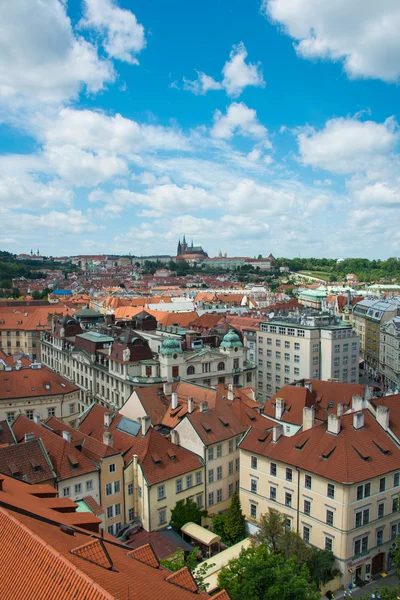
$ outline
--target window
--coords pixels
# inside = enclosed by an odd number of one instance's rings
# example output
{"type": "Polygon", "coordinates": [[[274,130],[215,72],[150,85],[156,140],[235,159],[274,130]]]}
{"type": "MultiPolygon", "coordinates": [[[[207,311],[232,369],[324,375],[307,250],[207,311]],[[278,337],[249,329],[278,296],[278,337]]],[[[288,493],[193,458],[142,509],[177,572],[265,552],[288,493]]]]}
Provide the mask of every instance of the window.
{"type": "Polygon", "coordinates": [[[393,485],[394,487],[398,487],[400,483],[400,472],[398,472],[394,474],[393,485]]]}
{"type": "Polygon", "coordinates": [[[339,344],[335,344],[334,347],[334,351],[335,353],[339,353],[340,351],[340,346],[339,344]]]}
{"type": "Polygon", "coordinates": [[[285,492],[285,505],[289,507],[293,506],[292,505],[292,494],[288,492],[285,492]]]}
{"type": "Polygon", "coordinates": [[[293,336],[295,335],[295,329],[293,328],[288,328],[288,335],[293,336]]]}
{"type": "Polygon", "coordinates": [[[281,352],[277,351],[276,350],[275,356],[276,354],[276,359],[281,359],[281,352]]]}
{"type": "Polygon", "coordinates": [[[285,341],[285,345],[284,343],[285,348],[290,348],[290,343],[289,341],[285,341]]]}
{"type": "Polygon", "coordinates": [[[120,481],[118,480],[114,482],[114,494],[120,492],[120,481]]]}
{"type": "Polygon", "coordinates": [[[165,486],[166,485],[162,484],[158,486],[158,500],[164,499],[165,497],[165,486]]]}
{"type": "Polygon", "coordinates": [[[198,508],[202,508],[203,506],[203,496],[204,495],[200,494],[196,496],[196,503],[198,508]]]}
{"type": "Polygon", "coordinates": [[[257,494],[257,490],[258,482],[256,479],[251,478],[250,480],[251,488],[251,492],[257,494]]]}
{"type": "Polygon", "coordinates": [[[229,497],[232,497],[233,493],[233,485],[231,482],[228,487],[228,493],[229,497]]]}
{"type": "Polygon", "coordinates": [[[333,542],[332,538],[326,537],[325,538],[325,550],[332,552],[333,550],[333,542]]]}
{"type": "Polygon", "coordinates": [[[186,476],[186,488],[191,488],[193,485],[193,478],[192,474],[186,476]]]}
{"type": "Polygon", "coordinates": [[[113,517],[114,515],[113,510],[113,506],[108,506],[106,510],[107,518],[108,519],[114,518],[113,517]]]}
{"type": "Polygon", "coordinates": [[[285,361],[290,361],[290,355],[289,353],[285,353],[284,357],[285,359],[285,361]]]}
{"type": "Polygon", "coordinates": [[[286,470],[286,480],[291,482],[293,478],[293,474],[292,469],[287,467],[286,470]]]}
{"type": "Polygon", "coordinates": [[[80,494],[82,491],[82,484],[80,483],[76,484],[75,483],[74,489],[74,493],[76,494],[80,494]]]}
{"type": "Polygon", "coordinates": [[[74,413],[75,411],[75,403],[71,403],[69,406],[69,413],[70,415],[74,413]]]}
{"type": "Polygon", "coordinates": [[[369,523],[369,509],[362,509],[364,510],[357,511],[355,514],[355,527],[359,527],[361,526],[369,523]]]}
{"type": "Polygon", "coordinates": [[[277,467],[276,463],[270,463],[270,475],[275,476],[276,476],[277,472],[277,467]]]}
{"type": "Polygon", "coordinates": [[[214,448],[212,447],[211,446],[208,450],[208,460],[213,460],[214,458],[214,448]]]}
{"type": "Polygon", "coordinates": [[[277,347],[281,347],[281,340],[277,339],[276,340],[276,345],[277,347]]]}
{"type": "Polygon", "coordinates": [[[106,495],[109,496],[107,495],[112,495],[113,491],[112,493],[112,485],[111,483],[107,483],[105,487],[106,491],[106,495]]]}
{"type": "Polygon", "coordinates": [[[236,472],[238,472],[240,467],[240,462],[239,458],[236,458],[235,461],[235,468],[236,472]]]}
{"type": "Polygon", "coordinates": [[[298,355],[294,355],[294,362],[298,363],[299,361],[300,363],[300,356],[298,355]]]}
{"type": "Polygon", "coordinates": [[[113,525],[109,525],[107,528],[107,532],[111,535],[114,535],[114,527],[113,525]]]}
{"type": "Polygon", "coordinates": [[[357,500],[361,500],[370,496],[370,491],[371,485],[368,481],[368,483],[357,486],[357,500]]]}
{"type": "Polygon", "coordinates": [[[222,444],[218,444],[217,447],[217,458],[223,457],[222,456],[222,444]]]}
{"type": "Polygon", "coordinates": [[[138,486],[138,497],[141,498],[142,498],[142,486],[138,486]]]}
{"type": "Polygon", "coordinates": [[[306,526],[303,526],[303,540],[307,543],[309,543],[310,539],[310,528],[306,526]]]}
{"type": "Polygon", "coordinates": [[[70,495],[70,487],[64,487],[63,490],[63,497],[69,497],[70,495]]]}
{"type": "Polygon", "coordinates": [[[396,497],[392,499],[392,512],[398,512],[399,508],[399,498],[396,497]]]}
{"type": "Polygon", "coordinates": [[[329,525],[333,526],[334,522],[334,512],[328,509],[326,511],[326,523],[329,525]]]}
{"type": "Polygon", "coordinates": [[[267,350],[267,357],[272,357],[272,350],[267,350]]]}
{"type": "Polygon", "coordinates": [[[86,491],[91,491],[93,488],[93,480],[87,480],[86,483],[86,491]]]}
{"type": "Polygon", "coordinates": [[[386,481],[385,477],[384,477],[380,479],[379,484],[379,492],[381,492],[385,491],[386,487],[386,481]]]}
{"type": "Polygon", "coordinates": [[[167,522],[166,513],[166,509],[163,509],[158,512],[158,525],[160,526],[166,523],[167,522]]]}
{"type": "Polygon", "coordinates": [[[304,512],[306,515],[310,515],[311,513],[311,501],[306,499],[304,501],[304,512]]]}
{"type": "Polygon", "coordinates": [[[238,369],[239,367],[239,359],[237,358],[235,358],[233,362],[233,367],[234,369],[238,369]]]}
{"type": "Polygon", "coordinates": [[[128,496],[129,495],[133,495],[133,483],[129,483],[127,487],[128,496]]]}
{"type": "Polygon", "coordinates": [[[281,370],[281,365],[280,363],[276,363],[276,370],[279,371],[281,370]]]}
{"type": "Polygon", "coordinates": [[[280,383],[281,381],[281,377],[280,375],[276,375],[275,379],[277,383],[280,383]]]}
{"type": "Polygon", "coordinates": [[[257,517],[257,506],[255,504],[251,503],[250,506],[250,514],[251,518],[256,519],[257,517]]]}
{"type": "Polygon", "coordinates": [[[251,456],[251,468],[257,470],[258,464],[258,458],[255,456],[251,456]]]}
{"type": "Polygon", "coordinates": [[[33,420],[34,412],[33,410],[26,410],[25,413],[26,417],[31,420],[33,420]]]}
{"type": "Polygon", "coordinates": [[[381,529],[376,532],[377,546],[382,545],[383,541],[383,530],[381,529]]]}
{"type": "Polygon", "coordinates": [[[300,350],[300,343],[295,342],[294,345],[294,349],[296,350],[300,350]]]}
{"type": "Polygon", "coordinates": [[[335,357],[334,360],[334,366],[339,366],[340,362],[340,357],[335,357]]]}
{"type": "Polygon", "coordinates": [[[7,421],[8,423],[12,423],[14,420],[15,416],[15,412],[8,412],[7,415],[7,421]]]}
{"type": "Polygon", "coordinates": [[[55,408],[49,408],[47,409],[48,415],[49,419],[50,417],[54,417],[55,415],[55,408]]]}
{"type": "Polygon", "coordinates": [[[115,509],[115,516],[119,516],[121,513],[121,504],[117,503],[119,504],[115,504],[114,511],[115,509]]]}
{"type": "Polygon", "coordinates": [[[180,493],[181,492],[183,488],[182,483],[182,479],[177,479],[176,482],[176,493],[180,493]]]}
{"type": "Polygon", "coordinates": [[[385,507],[384,503],[380,503],[378,504],[378,508],[377,515],[378,519],[384,517],[384,507],[385,507]]]}
{"type": "Polygon", "coordinates": [[[128,521],[133,521],[134,519],[134,509],[132,508],[131,507],[128,511],[128,521]]]}
{"type": "Polygon", "coordinates": [[[234,450],[234,442],[233,440],[229,440],[229,453],[232,453],[234,450]]]}
{"type": "Polygon", "coordinates": [[[220,467],[217,467],[217,480],[221,480],[222,478],[222,466],[218,466],[220,467]]]}
{"type": "Polygon", "coordinates": [[[202,483],[202,473],[203,472],[199,471],[197,472],[196,473],[196,485],[198,485],[202,483]]]}
{"type": "MultiPolygon", "coordinates": [[[[236,492],[239,492],[239,488],[240,482],[239,480],[236,480],[235,484],[235,488],[236,492]]],[[[400,534],[400,531],[399,532],[400,534]]]]}
{"type": "Polygon", "coordinates": [[[270,500],[276,502],[277,496],[277,488],[272,486],[270,486],[270,500]]]}
{"type": "Polygon", "coordinates": [[[217,370],[220,371],[224,371],[225,369],[225,363],[223,362],[219,362],[217,366],[217,370]]]}
{"type": "Polygon", "coordinates": [[[327,494],[328,498],[334,499],[335,495],[335,488],[334,484],[328,483],[327,486],[327,494]]]}
{"type": "Polygon", "coordinates": [[[396,538],[397,536],[397,526],[396,524],[391,526],[391,538],[392,540],[396,538]]]}
{"type": "Polygon", "coordinates": [[[195,373],[195,367],[192,365],[190,365],[187,369],[187,375],[194,375],[195,373]]]}
{"type": "Polygon", "coordinates": [[[114,473],[116,471],[116,467],[115,463],[111,463],[113,464],[109,464],[109,473],[114,473]]]}
{"type": "Polygon", "coordinates": [[[222,501],[223,497],[222,490],[223,489],[218,489],[217,492],[216,499],[217,503],[223,502],[222,501]]]}
{"type": "Polygon", "coordinates": [[[213,469],[209,469],[208,474],[208,482],[209,484],[214,482],[214,471],[213,469]]]}
{"type": "Polygon", "coordinates": [[[300,369],[295,367],[294,370],[294,375],[298,375],[296,376],[300,375],[300,369]]]}
{"type": "Polygon", "coordinates": [[[210,492],[208,495],[208,506],[210,506],[210,507],[214,505],[214,492],[210,492]]]}
{"type": "Polygon", "coordinates": [[[368,550],[368,536],[364,536],[363,538],[360,538],[354,541],[354,555],[358,555],[368,550]]]}
{"type": "Polygon", "coordinates": [[[311,476],[306,474],[305,477],[305,488],[307,489],[311,489],[312,483],[312,478],[311,476]]]}
{"type": "Polygon", "coordinates": [[[233,474],[233,461],[230,461],[228,467],[228,474],[231,475],[233,474]]]}

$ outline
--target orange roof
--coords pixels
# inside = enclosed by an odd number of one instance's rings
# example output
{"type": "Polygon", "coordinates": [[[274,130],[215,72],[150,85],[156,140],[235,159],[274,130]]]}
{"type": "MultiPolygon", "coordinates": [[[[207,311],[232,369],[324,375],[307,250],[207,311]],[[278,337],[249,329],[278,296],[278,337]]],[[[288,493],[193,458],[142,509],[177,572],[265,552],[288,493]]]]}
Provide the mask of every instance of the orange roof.
{"type": "Polygon", "coordinates": [[[193,311],[194,312],[174,313],[168,312],[164,314],[161,318],[156,314],[157,321],[161,323],[165,327],[172,326],[176,326],[185,328],[189,327],[190,323],[198,317],[197,313],[193,311]]]}
{"type": "Polygon", "coordinates": [[[61,376],[52,371],[46,367],[42,366],[38,369],[28,368],[22,368],[19,370],[14,369],[11,371],[0,371],[0,400],[7,400],[17,398],[45,397],[64,394],[68,394],[78,391],[77,387],[61,376]]]}
{"type": "Polygon", "coordinates": [[[169,399],[166,398],[163,392],[163,388],[155,386],[144,386],[135,388],[134,393],[136,393],[146,413],[150,418],[153,426],[161,424],[169,405],[169,399]]]}
{"type": "Polygon", "coordinates": [[[92,513],[97,516],[104,514],[104,510],[96,501],[93,497],[89,495],[82,498],[82,499],[86,504],[89,508],[92,513]]]}
{"type": "Polygon", "coordinates": [[[26,476],[28,482],[33,483],[39,483],[51,480],[55,481],[55,474],[52,468],[50,461],[40,440],[33,440],[25,443],[8,445],[0,448],[0,472],[21,479],[26,476]]]}
{"type": "Polygon", "coordinates": [[[153,568],[158,568],[160,565],[159,561],[151,545],[150,544],[146,544],[129,552],[128,555],[143,563],[155,567],[153,568]]]}
{"type": "Polygon", "coordinates": [[[260,430],[253,429],[247,434],[240,444],[241,448],[305,470],[342,483],[360,482],[399,469],[400,461],[400,450],[397,445],[376,421],[372,414],[364,408],[364,427],[356,430],[353,426],[353,413],[343,415],[340,419],[342,428],[337,436],[327,432],[327,423],[321,423],[310,429],[298,433],[290,437],[281,437],[277,443],[272,443],[272,433],[260,436],[260,430]]]}
{"type": "Polygon", "coordinates": [[[15,307],[0,307],[0,330],[18,330],[27,331],[49,329],[48,322],[49,315],[56,313],[61,316],[68,314],[73,314],[74,310],[69,310],[62,305],[58,304],[56,306],[52,305],[43,307],[29,306],[28,305],[15,307]]]}
{"type": "Polygon", "coordinates": [[[186,589],[196,593],[198,589],[197,585],[188,567],[184,567],[179,570],[173,573],[166,578],[166,582],[167,581],[175,585],[186,589]]]}
{"type": "Polygon", "coordinates": [[[77,547],[71,550],[71,554],[81,557],[88,561],[103,567],[107,569],[112,569],[113,564],[107,551],[102,540],[96,539],[87,543],[77,547]]]}

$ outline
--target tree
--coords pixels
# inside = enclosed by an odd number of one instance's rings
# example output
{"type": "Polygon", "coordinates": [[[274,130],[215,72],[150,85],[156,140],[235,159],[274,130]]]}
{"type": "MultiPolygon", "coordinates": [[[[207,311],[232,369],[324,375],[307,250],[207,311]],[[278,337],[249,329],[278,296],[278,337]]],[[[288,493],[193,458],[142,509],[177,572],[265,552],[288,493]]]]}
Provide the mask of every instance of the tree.
{"type": "Polygon", "coordinates": [[[359,596],[359,600],[371,600],[375,598],[383,600],[398,600],[400,593],[400,587],[392,587],[384,586],[373,590],[373,592],[365,594],[366,595],[359,596]],[[374,594],[374,596],[371,595],[374,594]]]}
{"type": "Polygon", "coordinates": [[[199,564],[197,558],[198,553],[196,549],[185,555],[184,551],[179,547],[176,552],[167,559],[162,561],[161,564],[173,572],[175,572],[186,566],[193,575],[198,586],[201,591],[206,592],[209,585],[204,580],[210,568],[214,567],[214,564],[199,564]]]}
{"type": "Polygon", "coordinates": [[[232,497],[232,501],[226,516],[224,527],[225,534],[224,538],[228,543],[235,544],[242,540],[246,537],[246,525],[245,518],[242,512],[239,493],[235,492],[232,497]]]}
{"type": "Polygon", "coordinates": [[[241,600],[245,598],[253,600],[304,600],[319,600],[320,596],[316,591],[314,583],[308,583],[309,573],[305,566],[299,568],[294,558],[286,561],[283,556],[270,553],[267,544],[261,544],[242,551],[239,557],[231,560],[220,572],[218,579],[218,587],[227,590],[233,600],[241,600]]]}
{"type": "Polygon", "coordinates": [[[269,508],[267,513],[261,516],[259,530],[252,538],[255,543],[265,543],[272,552],[277,553],[279,546],[279,540],[283,534],[285,529],[285,521],[286,519],[284,515],[275,509],[269,508]]]}
{"type": "Polygon", "coordinates": [[[212,531],[221,537],[224,542],[225,540],[225,532],[226,518],[226,514],[218,513],[213,516],[212,523],[212,531]]]}
{"type": "Polygon", "coordinates": [[[205,516],[206,513],[198,508],[196,503],[192,499],[188,498],[185,500],[181,500],[177,502],[174,508],[171,513],[170,525],[177,533],[181,534],[181,528],[188,522],[193,522],[200,525],[202,517],[205,516]]]}
{"type": "Polygon", "coordinates": [[[311,559],[312,553],[312,549],[302,538],[299,533],[292,530],[284,530],[283,534],[279,537],[277,547],[278,545],[278,550],[284,557],[287,560],[294,558],[296,559],[298,565],[302,565],[306,563],[311,559]]]}
{"type": "Polygon", "coordinates": [[[307,566],[309,570],[311,579],[315,582],[318,588],[322,585],[326,584],[336,576],[340,574],[340,570],[335,565],[335,557],[332,551],[325,550],[321,550],[317,548],[312,548],[312,552],[310,557],[307,561],[307,566]]]}

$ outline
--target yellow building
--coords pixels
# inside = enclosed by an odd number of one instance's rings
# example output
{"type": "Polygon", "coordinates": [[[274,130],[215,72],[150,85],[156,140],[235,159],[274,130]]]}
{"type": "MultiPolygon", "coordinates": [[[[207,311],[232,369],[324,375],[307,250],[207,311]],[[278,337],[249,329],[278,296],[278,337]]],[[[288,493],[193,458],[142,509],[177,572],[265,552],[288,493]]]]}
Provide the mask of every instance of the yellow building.
{"type": "MultiPolygon", "coordinates": [[[[271,508],[277,509],[287,517],[287,526],[297,531],[310,545],[333,551],[342,575],[340,583],[344,585],[369,580],[378,573],[390,568],[393,541],[400,531],[400,514],[397,509],[397,501],[400,490],[400,451],[389,427],[389,408],[382,406],[342,414],[342,404],[337,414],[330,414],[326,423],[315,425],[307,407],[302,431],[290,437],[283,436],[283,425],[277,425],[264,431],[250,429],[240,444],[240,494],[242,507],[253,530],[262,516],[271,508]]],[[[397,409],[396,422],[400,422],[400,414],[397,409]]]]}

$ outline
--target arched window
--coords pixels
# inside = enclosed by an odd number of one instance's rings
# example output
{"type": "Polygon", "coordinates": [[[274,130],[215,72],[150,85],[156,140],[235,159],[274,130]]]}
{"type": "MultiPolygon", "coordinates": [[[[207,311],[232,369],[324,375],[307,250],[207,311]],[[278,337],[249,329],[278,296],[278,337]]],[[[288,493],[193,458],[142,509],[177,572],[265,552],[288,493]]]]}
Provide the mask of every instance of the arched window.
{"type": "Polygon", "coordinates": [[[192,365],[187,368],[187,375],[191,375],[195,374],[195,367],[192,365]]]}
{"type": "Polygon", "coordinates": [[[218,371],[222,371],[225,370],[226,366],[225,368],[225,363],[223,362],[219,362],[218,365],[217,369],[218,371]]]}

